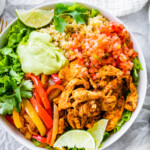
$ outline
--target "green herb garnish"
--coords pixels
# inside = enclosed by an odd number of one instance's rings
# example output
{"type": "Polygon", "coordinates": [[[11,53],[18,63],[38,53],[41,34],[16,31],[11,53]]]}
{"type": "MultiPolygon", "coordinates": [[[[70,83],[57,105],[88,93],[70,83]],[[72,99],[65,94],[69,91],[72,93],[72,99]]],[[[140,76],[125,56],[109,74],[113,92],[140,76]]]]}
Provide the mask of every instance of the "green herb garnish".
{"type": "Polygon", "coordinates": [[[85,24],[88,18],[89,17],[93,17],[97,15],[98,13],[98,11],[93,9],[92,10],[90,14],[90,10],[88,8],[81,6],[76,3],[73,5],[71,5],[59,3],[59,4],[54,5],[56,6],[55,12],[56,14],[54,17],[54,21],[55,29],[60,32],[63,33],[65,29],[65,28],[67,25],[67,23],[63,18],[64,15],[69,15],[73,17],[73,18],[76,22],[77,23],[81,24],[85,24]]]}
{"type": "Polygon", "coordinates": [[[98,15],[99,13],[99,11],[94,9],[92,9],[90,16],[92,18],[98,15]]]}

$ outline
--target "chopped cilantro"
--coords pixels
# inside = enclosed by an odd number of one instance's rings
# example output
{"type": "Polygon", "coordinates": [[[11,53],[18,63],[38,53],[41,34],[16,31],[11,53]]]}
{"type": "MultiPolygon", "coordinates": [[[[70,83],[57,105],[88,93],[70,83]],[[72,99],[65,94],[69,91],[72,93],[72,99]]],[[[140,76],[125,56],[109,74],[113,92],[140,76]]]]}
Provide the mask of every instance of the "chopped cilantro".
{"type": "Polygon", "coordinates": [[[97,10],[92,10],[90,15],[90,10],[88,8],[81,6],[76,3],[73,4],[75,5],[71,5],[59,3],[59,4],[54,5],[56,6],[55,12],[56,14],[54,17],[54,21],[55,29],[60,32],[63,33],[65,29],[66,25],[67,27],[67,22],[64,20],[62,16],[67,15],[69,15],[73,17],[76,22],[77,23],[81,24],[85,24],[89,16],[93,17],[97,15],[98,14],[97,10]]]}
{"type": "Polygon", "coordinates": [[[96,16],[98,13],[99,15],[99,11],[94,9],[92,9],[90,16],[92,18],[96,16]]]}

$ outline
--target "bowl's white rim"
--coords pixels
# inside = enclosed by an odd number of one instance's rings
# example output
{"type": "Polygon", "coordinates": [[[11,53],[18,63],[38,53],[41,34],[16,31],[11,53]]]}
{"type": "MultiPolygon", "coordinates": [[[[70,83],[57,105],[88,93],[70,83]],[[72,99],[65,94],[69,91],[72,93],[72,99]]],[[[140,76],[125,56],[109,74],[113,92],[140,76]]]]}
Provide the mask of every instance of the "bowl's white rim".
{"type": "MultiPolygon", "coordinates": [[[[88,6],[89,8],[93,8],[97,9],[104,13],[102,13],[104,16],[107,15],[111,18],[117,22],[124,24],[124,25],[130,34],[132,42],[133,41],[134,41],[134,45],[136,45],[140,57],[139,58],[142,63],[143,71],[143,76],[141,77],[145,79],[142,88],[142,98],[140,107],[139,105],[138,105],[135,111],[132,115],[131,119],[123,126],[122,126],[121,130],[117,133],[115,133],[116,136],[112,139],[110,140],[112,141],[107,142],[109,139],[105,142],[104,141],[104,146],[98,150],[101,150],[109,146],[120,138],[131,126],[137,117],[140,112],[141,108],[142,110],[142,105],[143,105],[146,94],[147,86],[147,71],[144,57],[141,49],[135,38],[128,28],[124,23],[107,11],[103,9],[102,10],[99,6],[95,6],[87,2],[77,2],[79,3],[88,6]]],[[[24,145],[29,148],[34,150],[35,148],[40,150],[44,148],[38,148],[33,145],[29,144],[29,141],[26,140],[23,135],[17,136],[16,132],[11,131],[15,128],[11,126],[10,125],[6,119],[2,116],[0,116],[0,122],[1,124],[10,135],[16,139],[16,140],[24,145]]],[[[34,9],[42,8],[55,5],[56,4],[60,2],[52,2],[51,3],[47,3],[43,5],[41,5],[37,7],[33,8],[34,9]]],[[[11,26],[18,18],[16,17],[7,27],[2,33],[0,36],[0,39],[7,30],[11,26]]],[[[72,3],[74,2],[66,1],[65,2],[61,2],[62,3],[72,3]]]]}

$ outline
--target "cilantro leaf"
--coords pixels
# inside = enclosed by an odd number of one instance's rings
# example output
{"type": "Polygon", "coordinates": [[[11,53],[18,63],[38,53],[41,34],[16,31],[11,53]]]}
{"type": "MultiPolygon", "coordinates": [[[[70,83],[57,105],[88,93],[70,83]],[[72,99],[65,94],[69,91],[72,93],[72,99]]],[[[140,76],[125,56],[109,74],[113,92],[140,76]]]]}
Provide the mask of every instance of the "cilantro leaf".
{"type": "Polygon", "coordinates": [[[99,15],[99,11],[94,9],[92,9],[90,16],[92,18],[96,16],[98,13],[99,15]]]}
{"type": "Polygon", "coordinates": [[[58,15],[66,11],[68,11],[68,6],[61,3],[59,3],[55,5],[56,7],[55,11],[57,15],[58,15]]]}
{"type": "Polygon", "coordinates": [[[65,28],[67,25],[66,21],[62,18],[58,16],[56,16],[55,15],[54,20],[55,29],[61,33],[63,33],[65,29],[65,28]]]}
{"type": "Polygon", "coordinates": [[[73,4],[75,5],[64,4],[60,3],[55,5],[56,6],[55,13],[56,11],[56,15],[54,17],[54,21],[55,29],[58,31],[62,33],[64,32],[66,25],[67,27],[67,22],[61,17],[65,15],[69,15],[71,16],[75,19],[76,23],[83,24],[85,24],[89,16],[90,12],[88,8],[81,6],[76,3],[73,4]]]}
{"type": "Polygon", "coordinates": [[[1,97],[0,98],[0,114],[6,115],[7,114],[11,114],[13,109],[15,105],[15,100],[14,95],[5,95],[1,97]]]}
{"type": "Polygon", "coordinates": [[[83,14],[80,12],[76,10],[70,13],[69,14],[75,19],[76,23],[83,24],[85,24],[88,17],[88,15],[87,14],[83,14]]]}

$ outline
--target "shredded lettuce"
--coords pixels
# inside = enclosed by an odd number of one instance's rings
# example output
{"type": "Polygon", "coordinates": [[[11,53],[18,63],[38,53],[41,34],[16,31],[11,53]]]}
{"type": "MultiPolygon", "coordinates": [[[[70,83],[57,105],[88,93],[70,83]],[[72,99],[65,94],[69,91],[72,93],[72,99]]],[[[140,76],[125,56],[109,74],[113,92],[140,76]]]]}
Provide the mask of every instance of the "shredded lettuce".
{"type": "Polygon", "coordinates": [[[85,150],[85,148],[76,148],[78,147],[71,148],[65,147],[64,146],[65,150],[85,150]]]}
{"type": "Polygon", "coordinates": [[[5,47],[0,49],[0,94],[0,114],[4,114],[3,115],[12,113],[14,106],[18,112],[19,110],[20,112],[21,104],[21,96],[25,97],[26,98],[31,96],[32,95],[28,93],[30,92],[26,92],[21,89],[21,85],[24,75],[24,74],[21,69],[21,65],[19,59],[19,58],[16,53],[16,49],[20,41],[23,39],[24,43],[27,40],[30,33],[32,29],[27,27],[24,25],[18,20],[12,27],[8,35],[8,40],[5,46],[5,47]]]}
{"type": "Polygon", "coordinates": [[[131,111],[125,110],[124,111],[122,117],[118,122],[115,127],[113,131],[114,131],[114,133],[118,132],[121,128],[124,123],[130,120],[132,113],[131,111]]]}
{"type": "Polygon", "coordinates": [[[102,142],[106,141],[109,137],[110,135],[110,133],[105,131],[104,134],[102,142]]]}
{"type": "Polygon", "coordinates": [[[143,70],[142,66],[139,60],[138,61],[138,57],[135,57],[133,60],[134,66],[132,70],[131,74],[133,78],[133,82],[137,87],[139,79],[139,74],[140,70],[143,70]]]}

